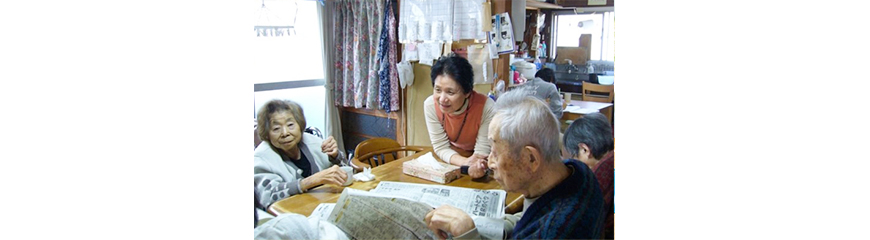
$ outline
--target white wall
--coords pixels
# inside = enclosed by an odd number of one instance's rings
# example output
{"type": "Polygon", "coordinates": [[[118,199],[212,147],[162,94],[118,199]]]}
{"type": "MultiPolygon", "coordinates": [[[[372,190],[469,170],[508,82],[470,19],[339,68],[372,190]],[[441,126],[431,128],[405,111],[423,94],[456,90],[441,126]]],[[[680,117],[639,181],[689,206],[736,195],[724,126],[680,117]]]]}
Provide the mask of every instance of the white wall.
{"type": "Polygon", "coordinates": [[[273,99],[287,99],[292,100],[298,103],[302,106],[303,110],[308,126],[312,126],[316,127],[322,131],[325,131],[325,107],[324,103],[325,95],[325,86],[315,86],[313,87],[309,87],[288,89],[254,92],[255,107],[252,114],[255,119],[256,113],[259,108],[267,102],[273,99]]]}
{"type": "MultiPolygon", "coordinates": [[[[317,14],[317,2],[311,1],[284,1],[268,0],[264,2],[270,14],[262,14],[266,11],[260,8],[262,4],[260,0],[251,2],[255,20],[254,25],[288,25],[293,22],[291,17],[296,7],[294,3],[298,4],[298,14],[295,20],[296,35],[273,37],[254,37],[248,46],[250,51],[254,53],[249,61],[257,67],[248,73],[249,80],[252,84],[293,81],[300,80],[318,80],[324,78],[321,53],[322,49],[319,28],[320,19],[317,14]]],[[[256,113],[262,105],[273,99],[287,99],[295,101],[302,106],[308,126],[313,126],[325,132],[325,93],[324,86],[310,87],[254,92],[254,107],[252,115],[256,119],[256,113]]],[[[249,34],[256,35],[252,30],[249,34]]]]}

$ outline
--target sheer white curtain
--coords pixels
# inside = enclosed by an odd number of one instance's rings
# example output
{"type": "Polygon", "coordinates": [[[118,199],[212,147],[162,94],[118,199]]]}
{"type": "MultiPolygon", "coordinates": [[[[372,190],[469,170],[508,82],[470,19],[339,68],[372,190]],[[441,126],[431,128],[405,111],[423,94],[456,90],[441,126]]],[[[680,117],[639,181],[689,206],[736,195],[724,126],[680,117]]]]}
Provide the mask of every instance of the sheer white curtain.
{"type": "Polygon", "coordinates": [[[329,6],[335,3],[331,1],[327,1],[326,6],[318,4],[317,12],[320,17],[320,28],[321,40],[323,48],[322,55],[322,62],[325,82],[325,86],[324,90],[326,99],[325,104],[326,111],[325,116],[326,121],[325,126],[325,135],[333,136],[337,142],[338,148],[343,151],[347,151],[344,145],[340,119],[338,109],[334,104],[334,97],[333,95],[334,83],[333,79],[335,79],[332,63],[335,61],[334,56],[335,46],[333,42],[332,19],[332,11],[327,10],[329,6]]]}

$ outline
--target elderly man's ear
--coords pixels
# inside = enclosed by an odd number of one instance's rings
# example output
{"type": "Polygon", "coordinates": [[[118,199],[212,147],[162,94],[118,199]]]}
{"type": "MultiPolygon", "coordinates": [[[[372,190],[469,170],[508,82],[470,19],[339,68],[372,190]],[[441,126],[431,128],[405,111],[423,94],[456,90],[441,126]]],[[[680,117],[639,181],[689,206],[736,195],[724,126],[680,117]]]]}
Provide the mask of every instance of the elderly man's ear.
{"type": "Polygon", "coordinates": [[[542,160],[543,160],[541,152],[536,148],[531,146],[525,146],[522,152],[523,152],[523,161],[528,163],[529,167],[532,172],[537,172],[538,168],[542,166],[542,160]]]}

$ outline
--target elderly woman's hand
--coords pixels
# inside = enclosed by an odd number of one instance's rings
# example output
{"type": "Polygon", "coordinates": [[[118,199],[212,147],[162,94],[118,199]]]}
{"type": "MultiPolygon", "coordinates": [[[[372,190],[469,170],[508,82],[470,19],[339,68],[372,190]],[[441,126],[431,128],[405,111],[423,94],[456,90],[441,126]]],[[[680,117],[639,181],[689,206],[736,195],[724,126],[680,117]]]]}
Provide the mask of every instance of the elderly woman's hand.
{"type": "Polygon", "coordinates": [[[331,157],[334,158],[338,157],[338,153],[339,153],[336,140],[331,136],[330,136],[324,140],[321,147],[322,148],[322,152],[325,153],[331,157]]]}
{"type": "Polygon", "coordinates": [[[301,187],[306,190],[319,185],[324,184],[331,184],[341,186],[346,180],[348,176],[337,164],[333,166],[313,174],[303,179],[300,184],[301,187]]]}

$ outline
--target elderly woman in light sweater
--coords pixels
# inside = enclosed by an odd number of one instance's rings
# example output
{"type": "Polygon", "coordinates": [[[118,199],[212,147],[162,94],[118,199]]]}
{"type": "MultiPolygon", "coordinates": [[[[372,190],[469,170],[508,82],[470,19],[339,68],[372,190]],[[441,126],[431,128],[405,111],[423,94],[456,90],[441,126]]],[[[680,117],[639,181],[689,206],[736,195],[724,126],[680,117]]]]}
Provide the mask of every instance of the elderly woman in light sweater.
{"type": "Polygon", "coordinates": [[[339,163],[344,163],[346,158],[338,149],[335,139],[331,136],[324,140],[316,136],[302,132],[307,127],[304,114],[299,104],[288,100],[272,100],[259,109],[257,118],[258,122],[257,131],[259,137],[263,140],[254,151],[254,177],[255,191],[262,207],[267,208],[273,203],[281,199],[304,192],[309,189],[324,184],[342,185],[348,177],[346,173],[339,168],[339,163]]]}

